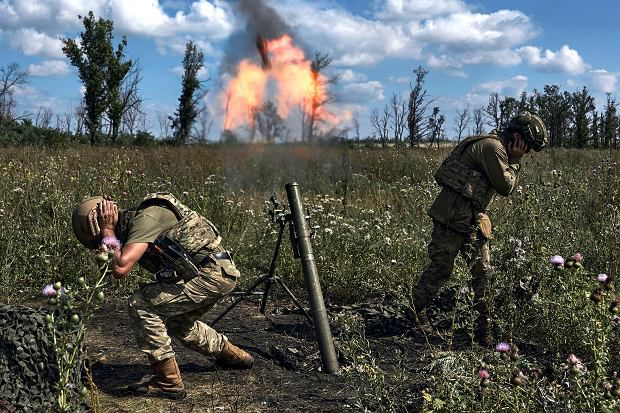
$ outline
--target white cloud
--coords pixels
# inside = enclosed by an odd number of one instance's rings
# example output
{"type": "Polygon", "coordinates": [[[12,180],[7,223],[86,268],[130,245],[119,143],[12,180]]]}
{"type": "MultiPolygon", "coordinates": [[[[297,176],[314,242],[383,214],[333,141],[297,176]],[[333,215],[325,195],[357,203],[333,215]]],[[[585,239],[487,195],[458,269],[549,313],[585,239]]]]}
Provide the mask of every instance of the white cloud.
{"type": "Polygon", "coordinates": [[[619,73],[611,73],[604,69],[598,69],[590,71],[590,75],[592,79],[593,83],[598,90],[605,93],[611,93],[615,91],[618,79],[619,73]]]}
{"type": "Polygon", "coordinates": [[[509,48],[521,44],[535,36],[536,31],[528,17],[520,11],[508,10],[502,10],[489,14],[485,14],[466,12],[454,13],[447,16],[421,22],[411,22],[408,26],[409,33],[418,41],[434,44],[446,49],[462,51],[467,50],[499,50],[509,48]]]}
{"type": "Polygon", "coordinates": [[[12,47],[20,48],[27,54],[40,54],[59,57],[60,49],[54,46],[51,53],[47,47],[39,46],[43,43],[48,44],[51,37],[58,37],[58,33],[71,32],[83,29],[77,15],[85,16],[92,10],[96,18],[101,17],[113,20],[116,36],[128,33],[158,38],[185,34],[202,35],[206,46],[208,39],[224,39],[233,31],[235,23],[231,4],[220,0],[197,0],[190,3],[187,11],[180,9],[173,15],[168,15],[158,0],[0,0],[0,27],[10,35],[12,47]],[[20,38],[23,32],[33,37],[36,32],[39,37],[33,46],[28,46],[29,42],[20,38]]]}
{"type": "Polygon", "coordinates": [[[441,15],[465,11],[467,8],[463,1],[457,0],[383,0],[378,2],[377,7],[377,16],[386,19],[415,19],[419,20],[441,15]]]}
{"type": "Polygon", "coordinates": [[[177,36],[169,38],[156,38],[155,41],[158,52],[163,55],[171,54],[180,55],[184,55],[187,42],[191,40],[198,46],[206,57],[220,56],[221,52],[213,47],[213,45],[203,36],[191,36],[188,35],[184,36],[177,36]]]}
{"type": "Polygon", "coordinates": [[[532,46],[525,46],[517,49],[517,53],[531,66],[545,72],[558,72],[572,74],[581,74],[588,70],[590,65],[586,64],[582,58],[576,50],[572,49],[567,45],[563,45],[558,52],[547,49],[543,54],[540,48],[532,46]]]}
{"type": "Polygon", "coordinates": [[[522,75],[518,75],[510,79],[504,80],[496,80],[485,82],[474,87],[472,91],[473,93],[494,92],[504,95],[514,96],[520,94],[527,86],[528,82],[528,78],[522,75]]]}
{"type": "Polygon", "coordinates": [[[63,60],[49,60],[40,62],[39,64],[30,64],[28,67],[29,74],[33,76],[38,76],[42,77],[51,76],[64,76],[69,74],[70,72],[68,64],[63,60]]]}
{"type": "Polygon", "coordinates": [[[53,37],[29,28],[24,28],[13,32],[9,32],[10,42],[11,47],[20,49],[27,56],[40,55],[57,58],[65,57],[62,51],[62,42],[60,41],[59,36],[53,37]]]}
{"type": "Polygon", "coordinates": [[[342,89],[343,101],[345,98],[347,102],[353,102],[373,100],[375,101],[384,100],[384,87],[382,83],[378,81],[372,80],[370,81],[349,83],[342,85],[341,91],[342,89]]]}
{"type": "Polygon", "coordinates": [[[279,0],[275,8],[280,12],[286,21],[296,28],[301,36],[308,44],[321,45],[322,50],[334,56],[334,65],[349,66],[372,65],[388,57],[419,58],[423,45],[415,43],[410,35],[406,33],[404,28],[399,24],[390,25],[378,20],[370,20],[360,16],[354,15],[344,9],[322,9],[314,3],[294,1],[279,0]]]}
{"type": "Polygon", "coordinates": [[[354,82],[358,82],[367,80],[367,76],[365,74],[353,71],[352,69],[345,69],[339,73],[339,80],[342,82],[347,83],[354,82]]]}

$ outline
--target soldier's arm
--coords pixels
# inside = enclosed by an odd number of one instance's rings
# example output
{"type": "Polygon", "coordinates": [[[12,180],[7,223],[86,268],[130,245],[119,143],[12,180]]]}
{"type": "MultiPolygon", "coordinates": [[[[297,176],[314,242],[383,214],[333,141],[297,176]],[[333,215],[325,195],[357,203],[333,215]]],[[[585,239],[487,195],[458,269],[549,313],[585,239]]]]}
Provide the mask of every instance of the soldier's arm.
{"type": "Polygon", "coordinates": [[[146,251],[148,247],[149,243],[131,243],[122,247],[122,249],[116,250],[110,266],[113,278],[120,279],[126,277],[130,272],[146,251]]]}
{"type": "Polygon", "coordinates": [[[499,141],[493,141],[495,143],[483,146],[481,167],[482,167],[491,184],[498,194],[505,196],[510,195],[516,187],[518,182],[518,175],[520,168],[520,158],[509,158],[505,148],[499,141]]]}

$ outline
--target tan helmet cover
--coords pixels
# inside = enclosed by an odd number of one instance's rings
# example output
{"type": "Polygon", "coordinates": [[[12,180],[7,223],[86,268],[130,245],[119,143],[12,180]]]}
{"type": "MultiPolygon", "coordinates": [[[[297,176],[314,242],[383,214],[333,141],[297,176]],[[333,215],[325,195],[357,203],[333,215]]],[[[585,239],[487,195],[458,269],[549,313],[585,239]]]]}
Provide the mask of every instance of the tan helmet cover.
{"type": "Polygon", "coordinates": [[[511,120],[509,127],[510,128],[518,130],[522,135],[528,146],[538,152],[546,147],[548,140],[548,132],[542,119],[537,114],[527,111],[523,111],[511,120]]]}
{"type": "Polygon", "coordinates": [[[99,243],[100,229],[97,220],[97,206],[104,198],[101,196],[95,196],[93,197],[86,197],[74,210],[72,216],[72,225],[75,236],[84,246],[90,249],[96,249],[99,243]]]}

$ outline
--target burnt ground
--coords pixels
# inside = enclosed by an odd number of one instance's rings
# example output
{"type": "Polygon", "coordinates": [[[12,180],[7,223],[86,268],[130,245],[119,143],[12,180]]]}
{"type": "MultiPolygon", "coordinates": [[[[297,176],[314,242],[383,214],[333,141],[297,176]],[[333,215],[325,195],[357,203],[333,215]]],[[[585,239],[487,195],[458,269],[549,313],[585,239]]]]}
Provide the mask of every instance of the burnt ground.
{"type": "MultiPolygon", "coordinates": [[[[213,364],[213,360],[184,348],[179,342],[173,343],[182,375],[188,392],[188,397],[180,401],[122,395],[119,390],[131,383],[148,378],[151,372],[145,356],[138,350],[131,332],[126,311],[126,301],[122,299],[109,299],[89,322],[86,341],[90,359],[94,361],[92,366],[93,378],[99,391],[90,393],[98,396],[98,411],[105,412],[340,412],[360,410],[354,404],[360,393],[365,391],[349,372],[331,376],[320,371],[321,362],[313,331],[288,301],[275,301],[270,298],[265,316],[260,313],[258,299],[252,298],[244,301],[216,325],[217,330],[227,335],[233,342],[251,353],[256,361],[254,368],[244,371],[220,369],[213,364]]],[[[373,356],[382,370],[386,372],[388,382],[393,371],[420,371],[423,356],[429,348],[425,338],[416,333],[412,334],[410,328],[397,326],[366,336],[373,356]]],[[[410,399],[408,403],[411,407],[405,410],[415,411],[420,398],[421,383],[412,374],[401,387],[410,399]]],[[[227,299],[220,303],[203,318],[208,323],[231,302],[227,299]]],[[[378,312],[362,305],[353,311],[378,312]]],[[[390,319],[385,311],[385,321],[390,319]]]]}

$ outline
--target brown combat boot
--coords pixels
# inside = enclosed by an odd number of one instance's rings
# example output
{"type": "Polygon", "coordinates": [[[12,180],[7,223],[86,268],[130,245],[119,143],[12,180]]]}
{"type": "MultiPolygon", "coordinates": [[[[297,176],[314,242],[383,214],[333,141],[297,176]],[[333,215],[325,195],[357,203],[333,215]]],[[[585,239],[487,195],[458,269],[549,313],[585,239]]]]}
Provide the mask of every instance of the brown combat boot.
{"type": "Polygon", "coordinates": [[[151,366],[154,372],[155,376],[145,383],[133,384],[127,387],[128,392],[135,395],[145,396],[160,397],[178,400],[185,398],[186,394],[185,388],[181,378],[179,369],[174,356],[173,357],[160,361],[153,362],[151,366]]]}
{"type": "Polygon", "coordinates": [[[425,334],[430,334],[434,333],[432,325],[429,320],[427,313],[425,309],[419,310],[421,311],[416,311],[412,308],[408,308],[405,314],[411,323],[421,332],[425,334]]]}
{"type": "Polygon", "coordinates": [[[216,359],[217,364],[225,367],[239,369],[246,369],[251,368],[254,364],[254,358],[250,354],[231,343],[230,341],[226,340],[223,349],[218,355],[216,359]]]}

